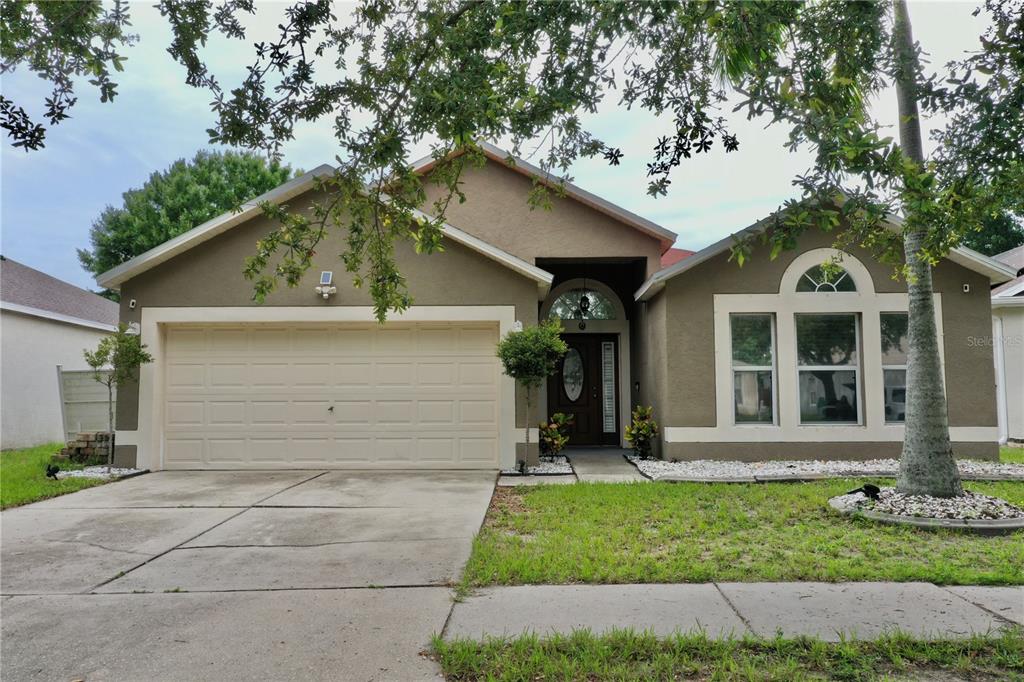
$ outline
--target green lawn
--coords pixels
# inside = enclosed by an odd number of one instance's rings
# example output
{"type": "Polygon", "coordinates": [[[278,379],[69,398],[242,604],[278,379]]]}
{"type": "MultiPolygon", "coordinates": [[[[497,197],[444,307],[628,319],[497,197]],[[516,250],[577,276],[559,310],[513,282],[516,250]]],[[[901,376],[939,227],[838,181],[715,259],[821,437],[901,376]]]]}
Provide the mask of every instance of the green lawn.
{"type": "Polygon", "coordinates": [[[1003,446],[1004,447],[1000,447],[1000,462],[1007,463],[1011,463],[1024,464],[1024,448],[1003,446]]]}
{"type": "MultiPolygon", "coordinates": [[[[92,479],[66,479],[55,481],[45,476],[45,466],[51,462],[51,456],[61,448],[61,443],[52,443],[25,449],[0,451],[0,509],[29,503],[72,492],[104,483],[104,481],[92,479]]],[[[63,462],[61,469],[81,468],[63,462]]]]}
{"type": "MultiPolygon", "coordinates": [[[[648,483],[630,484],[585,484],[497,489],[483,529],[476,539],[460,589],[493,584],[650,583],[728,581],[928,581],[944,584],[1024,584],[1024,532],[998,537],[983,537],[950,531],[939,532],[883,525],[828,512],[827,499],[864,484],[864,479],[797,483],[749,484],[648,483]]],[[[966,487],[1024,505],[1024,483],[968,483],[966,487]]]]}
{"type": "Polygon", "coordinates": [[[540,639],[529,635],[510,640],[493,639],[483,642],[433,640],[434,657],[439,661],[448,680],[463,681],[492,680],[681,680],[867,680],[886,679],[939,680],[1024,680],[1024,636],[1020,631],[959,641],[924,641],[896,634],[871,641],[827,643],[811,639],[764,639],[714,640],[698,634],[663,638],[623,631],[596,636],[583,632],[540,639]]]}

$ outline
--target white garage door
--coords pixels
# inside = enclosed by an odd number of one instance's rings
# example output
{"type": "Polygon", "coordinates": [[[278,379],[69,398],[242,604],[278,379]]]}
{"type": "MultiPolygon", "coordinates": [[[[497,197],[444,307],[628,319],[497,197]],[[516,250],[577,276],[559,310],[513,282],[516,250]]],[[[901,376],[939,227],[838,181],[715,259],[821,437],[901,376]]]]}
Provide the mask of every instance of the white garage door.
{"type": "Polygon", "coordinates": [[[388,324],[383,325],[289,326],[174,326],[167,328],[165,342],[164,467],[169,468],[496,468],[499,449],[499,366],[495,356],[497,324],[388,324]]]}

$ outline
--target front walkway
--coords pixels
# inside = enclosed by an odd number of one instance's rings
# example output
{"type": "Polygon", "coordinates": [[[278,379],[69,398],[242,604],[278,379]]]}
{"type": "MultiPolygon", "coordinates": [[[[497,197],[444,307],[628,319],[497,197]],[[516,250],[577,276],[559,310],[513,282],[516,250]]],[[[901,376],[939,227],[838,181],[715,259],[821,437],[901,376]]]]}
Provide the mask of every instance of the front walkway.
{"type": "Polygon", "coordinates": [[[753,635],[772,638],[780,631],[788,637],[806,635],[837,642],[841,635],[869,639],[896,629],[919,637],[958,638],[1024,624],[1024,587],[941,587],[928,583],[796,583],[749,583],[586,585],[542,585],[486,588],[456,604],[445,631],[446,639],[514,636],[528,631],[541,635],[587,629],[596,634],[621,627],[640,631],[649,630],[659,635],[702,630],[710,637],[753,635]]]}
{"type": "Polygon", "coordinates": [[[649,480],[623,457],[630,451],[619,448],[609,447],[570,447],[561,453],[567,457],[574,471],[574,475],[501,475],[497,485],[505,486],[556,484],[568,484],[578,482],[606,482],[617,483],[649,480]]]}

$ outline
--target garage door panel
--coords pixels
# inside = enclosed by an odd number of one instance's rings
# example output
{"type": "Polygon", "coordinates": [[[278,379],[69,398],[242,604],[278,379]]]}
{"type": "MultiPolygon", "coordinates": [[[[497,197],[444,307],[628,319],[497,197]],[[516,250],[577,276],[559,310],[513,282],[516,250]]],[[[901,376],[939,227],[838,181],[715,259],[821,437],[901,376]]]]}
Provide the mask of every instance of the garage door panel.
{"type": "Polygon", "coordinates": [[[500,372],[494,353],[498,325],[433,323],[421,325],[393,325],[277,326],[267,325],[167,328],[165,338],[165,465],[169,468],[231,468],[336,467],[391,468],[453,466],[497,467],[499,406],[497,391],[500,372]]]}
{"type": "Polygon", "coordinates": [[[341,362],[332,364],[332,371],[333,385],[338,388],[356,388],[367,387],[372,384],[373,370],[372,363],[368,362],[341,362]]]}
{"type": "Polygon", "coordinates": [[[209,401],[206,405],[206,413],[208,416],[208,424],[212,426],[245,426],[247,423],[247,406],[245,401],[209,401]]]}

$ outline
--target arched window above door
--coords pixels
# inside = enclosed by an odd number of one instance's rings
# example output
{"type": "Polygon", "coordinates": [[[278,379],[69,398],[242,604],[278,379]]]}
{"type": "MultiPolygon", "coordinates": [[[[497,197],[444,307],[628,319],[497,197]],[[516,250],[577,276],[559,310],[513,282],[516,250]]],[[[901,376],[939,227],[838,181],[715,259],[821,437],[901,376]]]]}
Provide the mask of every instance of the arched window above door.
{"type": "Polygon", "coordinates": [[[617,319],[616,303],[603,293],[594,289],[579,287],[574,287],[562,293],[555,299],[550,308],[549,317],[559,319],[612,320],[617,319]]]}

